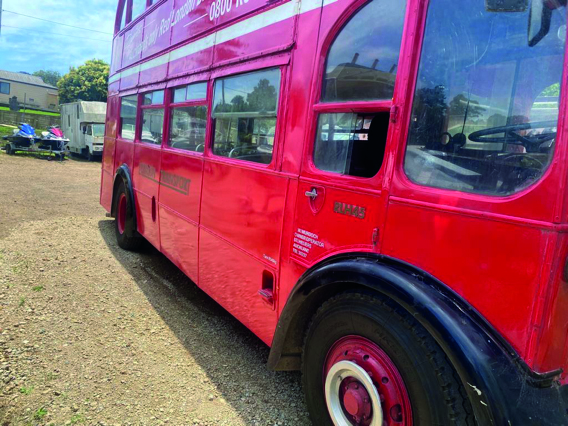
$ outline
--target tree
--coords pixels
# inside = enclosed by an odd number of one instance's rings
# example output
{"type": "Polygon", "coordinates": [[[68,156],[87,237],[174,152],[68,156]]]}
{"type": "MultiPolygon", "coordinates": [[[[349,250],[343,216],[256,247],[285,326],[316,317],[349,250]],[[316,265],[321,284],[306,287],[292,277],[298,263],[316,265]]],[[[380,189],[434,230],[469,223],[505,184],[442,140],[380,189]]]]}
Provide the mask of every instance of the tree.
{"type": "Polygon", "coordinates": [[[58,82],[61,78],[62,77],[60,73],[56,71],[46,70],[40,70],[33,72],[33,74],[32,75],[40,77],[45,83],[56,87],[58,82]]]}
{"type": "Polygon", "coordinates": [[[449,112],[451,116],[459,116],[463,117],[467,114],[468,120],[481,116],[485,109],[479,105],[479,102],[475,100],[471,100],[462,94],[459,94],[453,98],[449,105],[450,110],[449,112]]]}
{"type": "Polygon", "coordinates": [[[427,149],[438,149],[441,135],[444,131],[444,125],[448,108],[444,86],[440,85],[431,88],[423,88],[418,90],[413,109],[414,113],[412,124],[412,131],[414,140],[423,143],[427,149]]]}
{"type": "Polygon", "coordinates": [[[249,110],[254,111],[271,112],[276,111],[277,103],[277,97],[276,88],[272,85],[268,79],[261,79],[258,84],[254,87],[253,91],[247,95],[247,102],[249,105],[249,110]]]}
{"type": "Polygon", "coordinates": [[[71,67],[69,72],[62,77],[57,84],[59,91],[60,103],[66,103],[80,100],[87,101],[99,101],[106,102],[107,98],[109,69],[109,65],[101,60],[93,59],[78,67],[71,67]]]}

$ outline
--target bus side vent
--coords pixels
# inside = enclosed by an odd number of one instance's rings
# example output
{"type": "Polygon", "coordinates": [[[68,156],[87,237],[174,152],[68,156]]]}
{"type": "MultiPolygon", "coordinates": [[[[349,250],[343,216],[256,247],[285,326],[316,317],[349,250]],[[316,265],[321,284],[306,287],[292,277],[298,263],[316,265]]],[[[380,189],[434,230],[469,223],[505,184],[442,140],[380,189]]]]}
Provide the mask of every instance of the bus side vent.
{"type": "Polygon", "coordinates": [[[262,288],[257,293],[262,297],[263,301],[269,305],[273,310],[275,309],[274,296],[274,276],[272,272],[265,269],[262,274],[262,288]]]}

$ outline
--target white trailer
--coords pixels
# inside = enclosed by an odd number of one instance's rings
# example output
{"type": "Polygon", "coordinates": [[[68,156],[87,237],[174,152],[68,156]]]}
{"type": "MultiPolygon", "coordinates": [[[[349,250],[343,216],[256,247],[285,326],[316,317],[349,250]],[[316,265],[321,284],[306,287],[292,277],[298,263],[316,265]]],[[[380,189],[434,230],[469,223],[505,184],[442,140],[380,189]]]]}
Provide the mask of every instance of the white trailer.
{"type": "Polygon", "coordinates": [[[102,156],[103,149],[106,111],[106,102],[96,102],[78,101],[61,105],[61,127],[66,137],[69,139],[68,148],[71,153],[82,155],[91,160],[96,157],[102,156]]]}

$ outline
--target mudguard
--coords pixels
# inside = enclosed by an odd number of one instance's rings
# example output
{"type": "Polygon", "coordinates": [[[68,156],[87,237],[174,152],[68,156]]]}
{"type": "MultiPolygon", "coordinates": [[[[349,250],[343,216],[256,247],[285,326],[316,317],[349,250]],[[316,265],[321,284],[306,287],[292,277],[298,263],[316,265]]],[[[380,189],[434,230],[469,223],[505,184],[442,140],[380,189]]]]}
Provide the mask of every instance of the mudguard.
{"type": "Polygon", "coordinates": [[[276,370],[298,369],[303,336],[311,316],[323,301],[337,293],[352,290],[370,292],[393,300],[405,309],[430,333],[446,354],[459,375],[470,400],[478,425],[568,425],[566,397],[568,386],[560,386],[556,380],[563,370],[540,373],[532,371],[511,346],[487,321],[460,296],[432,276],[404,262],[384,256],[373,254],[348,254],[332,257],[306,271],[291,293],[279,319],[268,361],[269,367],[276,370]]]}

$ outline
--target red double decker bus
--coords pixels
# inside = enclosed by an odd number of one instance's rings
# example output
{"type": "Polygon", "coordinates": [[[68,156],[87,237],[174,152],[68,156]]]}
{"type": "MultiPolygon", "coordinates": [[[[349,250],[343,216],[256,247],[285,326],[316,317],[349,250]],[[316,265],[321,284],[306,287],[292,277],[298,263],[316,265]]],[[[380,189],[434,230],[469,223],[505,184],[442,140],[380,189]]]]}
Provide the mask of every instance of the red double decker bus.
{"type": "Polygon", "coordinates": [[[301,370],[310,417],[316,425],[567,425],[568,353],[568,135],[566,125],[566,0],[148,0],[119,0],[113,47],[100,197],[101,203],[115,219],[118,245],[134,250],[145,238],[199,286],[271,347],[268,366],[277,370],[301,370]]]}

